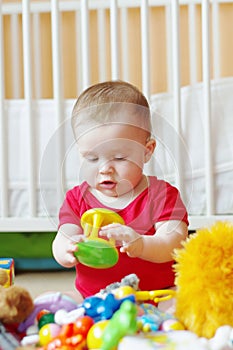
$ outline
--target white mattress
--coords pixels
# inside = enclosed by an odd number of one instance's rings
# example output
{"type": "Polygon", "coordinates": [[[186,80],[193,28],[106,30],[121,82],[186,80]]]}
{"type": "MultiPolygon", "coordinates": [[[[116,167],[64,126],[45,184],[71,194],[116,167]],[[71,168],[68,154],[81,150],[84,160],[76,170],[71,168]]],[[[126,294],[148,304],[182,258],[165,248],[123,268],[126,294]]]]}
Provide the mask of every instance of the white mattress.
{"type": "MultiPolygon", "coordinates": [[[[193,87],[182,87],[182,99],[181,108],[182,112],[182,174],[183,198],[187,205],[189,213],[193,215],[205,215],[206,210],[205,179],[203,108],[202,87],[200,84],[193,87]]],[[[215,196],[215,208],[216,214],[233,214],[233,198],[232,194],[233,180],[233,77],[212,82],[212,94],[213,98],[212,111],[212,129],[215,196]]],[[[57,179],[56,163],[57,159],[56,148],[57,137],[56,108],[53,100],[38,100],[33,105],[33,113],[37,134],[35,138],[36,160],[36,174],[41,173],[37,178],[37,215],[42,217],[48,215],[56,216],[61,203],[57,203],[56,196],[57,179]]],[[[28,216],[28,184],[29,174],[28,149],[28,135],[26,106],[23,100],[10,100],[5,103],[8,120],[9,188],[10,216],[24,217],[28,216]]],[[[181,140],[176,134],[174,126],[173,98],[171,94],[165,93],[152,96],[151,105],[153,112],[153,121],[154,133],[157,140],[157,147],[151,163],[147,167],[146,171],[175,184],[177,161],[177,157],[174,150],[176,140],[181,140]]],[[[73,142],[73,137],[70,127],[70,115],[75,100],[67,100],[64,104],[64,121],[62,129],[66,136],[64,162],[62,166],[66,174],[67,187],[61,186],[62,192],[65,193],[66,189],[78,183],[79,162],[76,147],[73,142]]],[[[0,214],[2,205],[0,202],[0,214]]]]}

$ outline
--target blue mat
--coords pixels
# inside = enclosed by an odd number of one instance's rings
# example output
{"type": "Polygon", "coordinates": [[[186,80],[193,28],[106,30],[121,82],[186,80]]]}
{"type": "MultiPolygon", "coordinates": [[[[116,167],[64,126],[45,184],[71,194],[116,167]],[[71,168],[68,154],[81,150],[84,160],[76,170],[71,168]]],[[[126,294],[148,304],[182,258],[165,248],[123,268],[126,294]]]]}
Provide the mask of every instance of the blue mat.
{"type": "Polygon", "coordinates": [[[37,271],[44,270],[66,270],[65,268],[60,265],[52,258],[16,258],[14,259],[15,265],[15,270],[25,270],[29,271],[31,270],[35,271],[36,269],[37,271]]]}

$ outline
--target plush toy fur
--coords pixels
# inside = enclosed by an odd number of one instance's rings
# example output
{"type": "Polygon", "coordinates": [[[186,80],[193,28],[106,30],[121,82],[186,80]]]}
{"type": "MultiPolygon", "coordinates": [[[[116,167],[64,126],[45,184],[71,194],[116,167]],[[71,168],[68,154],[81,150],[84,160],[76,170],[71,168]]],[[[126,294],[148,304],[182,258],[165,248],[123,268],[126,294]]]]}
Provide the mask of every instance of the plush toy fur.
{"type": "Polygon", "coordinates": [[[177,293],[176,308],[176,317],[186,326],[188,330],[195,332],[198,336],[203,336],[207,338],[213,337],[218,327],[225,325],[229,325],[233,327],[233,224],[225,222],[218,222],[209,229],[203,229],[199,230],[188,238],[183,244],[183,248],[175,251],[175,264],[177,293]]]}
{"type": "Polygon", "coordinates": [[[28,291],[22,287],[15,285],[8,287],[7,288],[3,287],[8,278],[7,272],[3,269],[0,269],[0,320],[3,324],[7,324],[20,323],[26,319],[30,314],[33,311],[34,305],[33,301],[28,291]]]}

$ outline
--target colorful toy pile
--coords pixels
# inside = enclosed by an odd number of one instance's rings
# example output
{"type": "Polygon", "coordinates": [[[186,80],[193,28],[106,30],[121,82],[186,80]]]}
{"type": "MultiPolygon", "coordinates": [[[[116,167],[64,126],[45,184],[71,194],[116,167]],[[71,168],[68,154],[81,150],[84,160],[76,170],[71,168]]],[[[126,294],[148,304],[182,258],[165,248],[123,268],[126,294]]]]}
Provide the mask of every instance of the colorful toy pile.
{"type": "MultiPolygon", "coordinates": [[[[220,327],[217,331],[215,337],[209,340],[205,338],[200,338],[194,333],[184,329],[184,327],[173,315],[162,312],[153,304],[144,302],[147,300],[153,300],[157,302],[174,296],[175,291],[136,291],[130,286],[123,285],[108,293],[103,293],[86,298],[82,304],[77,304],[72,298],[60,293],[49,293],[35,299],[34,308],[30,314],[18,327],[17,337],[21,336],[21,342],[8,333],[3,328],[1,332],[0,345],[1,350],[25,349],[50,350],[115,350],[119,350],[182,349],[217,350],[228,350],[233,349],[233,328],[226,326],[220,327]]],[[[132,281],[134,277],[130,276],[128,280],[132,281]]]]}
{"type": "MultiPolygon", "coordinates": [[[[233,328],[226,326],[220,327],[217,331],[215,337],[209,340],[205,338],[200,338],[194,333],[184,329],[183,325],[172,315],[160,311],[155,305],[144,302],[144,298],[159,300],[160,291],[146,292],[138,292],[129,287],[122,286],[104,296],[96,295],[85,299],[81,305],[77,305],[73,300],[62,294],[48,294],[35,300],[35,309],[28,319],[18,328],[28,334],[21,341],[22,346],[32,345],[38,350],[98,350],[125,350],[174,349],[225,350],[233,349],[233,328]]],[[[161,292],[161,298],[174,296],[169,290],[165,297],[165,291],[161,292]]]]}
{"type": "Polygon", "coordinates": [[[26,345],[33,344],[41,350],[63,349],[66,350],[93,349],[112,350],[117,348],[118,344],[123,337],[130,334],[143,333],[165,329],[184,329],[182,325],[171,315],[160,312],[155,305],[145,303],[144,300],[162,300],[170,298],[174,296],[174,290],[151,291],[149,292],[137,291],[129,286],[123,286],[118,288],[111,293],[96,295],[86,298],[82,304],[77,304],[70,298],[60,293],[54,294],[48,294],[36,299],[34,311],[19,327],[20,332],[26,332],[27,334],[22,341],[22,345],[26,345]]]}

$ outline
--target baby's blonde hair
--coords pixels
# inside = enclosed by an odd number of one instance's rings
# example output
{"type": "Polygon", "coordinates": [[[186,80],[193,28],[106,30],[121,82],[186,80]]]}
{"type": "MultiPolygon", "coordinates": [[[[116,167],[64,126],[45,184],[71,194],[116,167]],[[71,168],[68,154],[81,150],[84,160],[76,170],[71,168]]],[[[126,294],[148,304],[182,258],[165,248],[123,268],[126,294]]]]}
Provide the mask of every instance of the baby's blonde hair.
{"type": "Polygon", "coordinates": [[[138,126],[139,118],[135,118],[135,121],[131,121],[134,125],[146,129],[150,135],[151,130],[150,111],[148,102],[146,98],[138,88],[127,82],[118,80],[116,81],[108,81],[99,83],[91,86],[81,93],[76,102],[73,108],[72,115],[72,127],[75,135],[76,133],[76,129],[80,124],[92,121],[99,123],[117,123],[117,112],[127,109],[130,114],[140,116],[140,121],[138,126]],[[85,116],[86,116],[82,118],[79,116],[85,116]]]}

